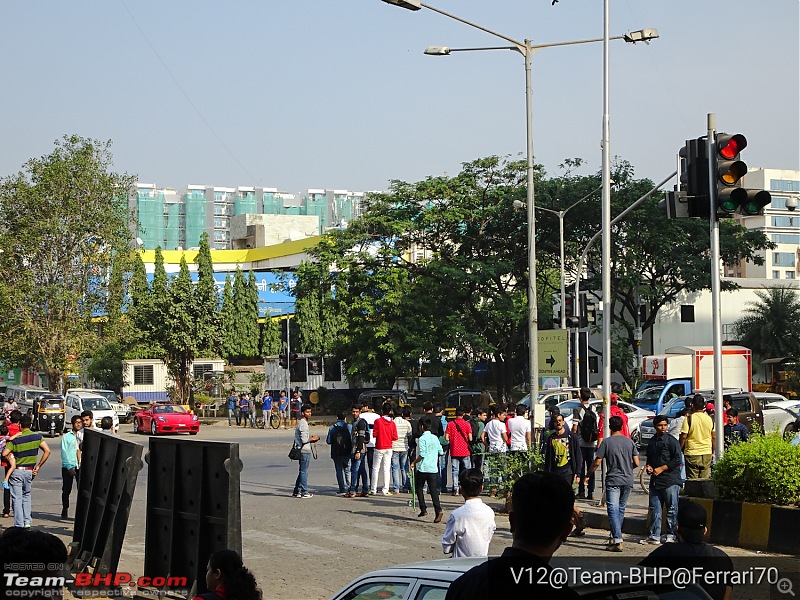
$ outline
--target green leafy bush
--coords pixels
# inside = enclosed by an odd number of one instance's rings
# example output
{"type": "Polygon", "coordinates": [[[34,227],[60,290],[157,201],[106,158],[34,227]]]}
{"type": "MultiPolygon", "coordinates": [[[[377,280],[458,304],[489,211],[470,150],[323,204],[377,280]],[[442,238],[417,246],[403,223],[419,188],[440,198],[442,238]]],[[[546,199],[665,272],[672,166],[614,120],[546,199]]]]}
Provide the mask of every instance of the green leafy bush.
{"type": "Polygon", "coordinates": [[[778,436],[766,436],[757,434],[752,436],[748,442],[733,444],[725,451],[721,460],[715,465],[712,476],[721,499],[780,505],[800,504],[800,446],[792,446],[790,442],[778,436]]]}
{"type": "Polygon", "coordinates": [[[527,452],[510,452],[503,454],[486,454],[488,480],[485,487],[490,493],[503,498],[510,498],[512,488],[517,479],[526,474],[542,470],[544,463],[543,455],[539,453],[537,449],[533,449],[527,452]]]}

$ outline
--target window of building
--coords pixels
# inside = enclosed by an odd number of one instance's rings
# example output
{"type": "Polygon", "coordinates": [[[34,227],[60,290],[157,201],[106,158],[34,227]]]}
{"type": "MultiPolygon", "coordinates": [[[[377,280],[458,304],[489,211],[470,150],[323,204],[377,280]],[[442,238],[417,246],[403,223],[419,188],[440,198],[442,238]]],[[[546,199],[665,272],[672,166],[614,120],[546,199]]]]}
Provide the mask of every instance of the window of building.
{"type": "Polygon", "coordinates": [[[226,215],[227,209],[226,211],[226,206],[222,204],[215,203],[214,206],[214,215],[226,215]]]}
{"type": "Polygon", "coordinates": [[[153,385],[154,381],[154,369],[153,365],[141,365],[139,366],[134,366],[134,385],[153,385]]]}
{"type": "Polygon", "coordinates": [[[780,279],[780,271],[776,270],[773,270],[772,273],[772,278],[775,279],[780,279]]]}
{"type": "Polygon", "coordinates": [[[800,227],[800,218],[796,217],[772,217],[772,227],[800,227]]]}
{"type": "Polygon", "coordinates": [[[795,277],[795,273],[792,271],[786,271],[785,274],[785,278],[788,279],[794,279],[795,277]]]}
{"type": "Polygon", "coordinates": [[[800,245],[800,234],[771,234],[771,241],[777,244],[785,244],[800,245]]]}
{"type": "Polygon", "coordinates": [[[214,233],[214,241],[217,242],[223,242],[226,240],[225,231],[221,231],[215,230],[214,233]]]}
{"type": "Polygon", "coordinates": [[[227,227],[227,221],[225,218],[221,217],[215,217],[214,220],[214,227],[217,228],[223,228],[227,227]]]}
{"type": "Polygon", "coordinates": [[[779,191],[788,191],[793,192],[800,191],[800,181],[794,180],[772,179],[770,181],[770,190],[779,191]]]}
{"type": "Polygon", "coordinates": [[[200,363],[198,364],[193,364],[193,377],[197,380],[203,380],[203,373],[213,371],[213,365],[209,363],[200,363]]]}
{"type": "Polygon", "coordinates": [[[791,252],[773,252],[773,266],[791,267],[795,267],[796,258],[796,254],[791,252]]]}
{"type": "Polygon", "coordinates": [[[691,323],[695,322],[695,310],[693,305],[681,305],[681,322],[687,323],[691,323]]]}

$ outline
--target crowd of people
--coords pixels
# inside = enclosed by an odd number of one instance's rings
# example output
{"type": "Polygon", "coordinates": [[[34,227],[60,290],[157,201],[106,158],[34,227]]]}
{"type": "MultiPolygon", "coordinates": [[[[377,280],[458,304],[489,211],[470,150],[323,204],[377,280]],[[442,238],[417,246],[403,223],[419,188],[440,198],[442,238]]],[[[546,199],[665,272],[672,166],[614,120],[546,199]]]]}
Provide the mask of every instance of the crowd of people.
{"type": "Polygon", "coordinates": [[[228,426],[247,427],[248,425],[252,428],[265,427],[269,424],[272,416],[277,416],[279,420],[279,428],[284,429],[295,426],[301,417],[303,403],[299,390],[294,390],[290,399],[285,390],[280,391],[278,397],[274,397],[270,391],[266,390],[259,395],[249,392],[237,393],[232,390],[226,400],[226,407],[228,426]]]}

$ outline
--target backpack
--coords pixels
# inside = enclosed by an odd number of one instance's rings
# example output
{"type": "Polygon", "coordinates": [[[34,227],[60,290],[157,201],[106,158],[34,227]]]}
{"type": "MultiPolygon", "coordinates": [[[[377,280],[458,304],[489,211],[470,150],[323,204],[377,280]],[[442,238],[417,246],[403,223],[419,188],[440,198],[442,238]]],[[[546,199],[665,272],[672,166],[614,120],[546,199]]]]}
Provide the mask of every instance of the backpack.
{"type": "Polygon", "coordinates": [[[579,424],[578,429],[581,439],[586,442],[595,442],[598,438],[598,422],[596,413],[590,408],[584,408],[584,414],[579,424]]]}
{"type": "Polygon", "coordinates": [[[352,441],[349,433],[346,427],[339,425],[334,425],[331,437],[331,450],[332,456],[340,457],[341,456],[349,456],[352,449],[352,441]]]}

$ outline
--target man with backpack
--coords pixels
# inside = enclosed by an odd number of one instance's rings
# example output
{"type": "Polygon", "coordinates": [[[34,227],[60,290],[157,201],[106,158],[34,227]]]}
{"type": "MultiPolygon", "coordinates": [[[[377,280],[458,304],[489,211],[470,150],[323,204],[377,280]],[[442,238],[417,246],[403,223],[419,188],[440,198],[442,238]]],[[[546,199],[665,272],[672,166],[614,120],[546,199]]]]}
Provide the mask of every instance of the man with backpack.
{"type": "Polygon", "coordinates": [[[348,491],[344,496],[348,498],[357,497],[367,497],[368,493],[368,482],[366,462],[367,449],[371,436],[368,423],[361,415],[361,407],[357,405],[353,405],[351,412],[353,420],[351,435],[352,454],[350,483],[348,491]],[[361,493],[358,493],[358,485],[360,479],[362,484],[361,493]]]}
{"type": "Polygon", "coordinates": [[[580,392],[580,406],[574,409],[572,432],[578,435],[580,450],[583,460],[580,472],[580,478],[578,494],[579,499],[587,498],[592,501],[595,485],[595,478],[594,471],[588,472],[595,459],[595,449],[598,438],[598,418],[596,412],[590,407],[589,402],[591,391],[586,387],[581,387],[580,392]]]}
{"type": "Polygon", "coordinates": [[[331,457],[334,463],[338,487],[338,495],[344,495],[349,491],[351,475],[350,471],[351,467],[352,439],[352,427],[345,422],[345,414],[339,411],[336,423],[329,428],[326,439],[326,443],[331,446],[331,457]]]}

